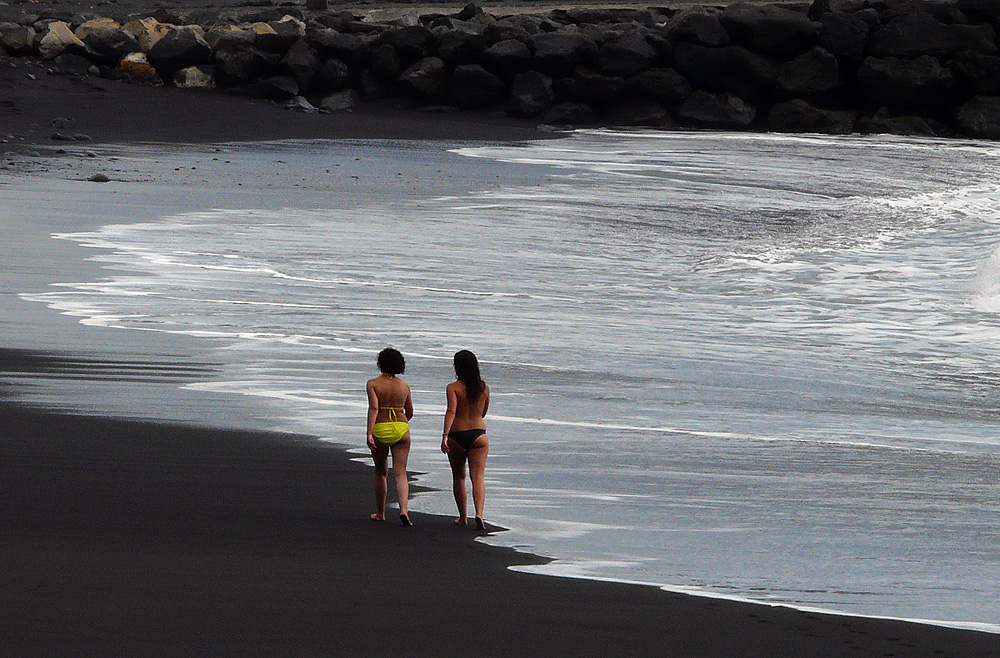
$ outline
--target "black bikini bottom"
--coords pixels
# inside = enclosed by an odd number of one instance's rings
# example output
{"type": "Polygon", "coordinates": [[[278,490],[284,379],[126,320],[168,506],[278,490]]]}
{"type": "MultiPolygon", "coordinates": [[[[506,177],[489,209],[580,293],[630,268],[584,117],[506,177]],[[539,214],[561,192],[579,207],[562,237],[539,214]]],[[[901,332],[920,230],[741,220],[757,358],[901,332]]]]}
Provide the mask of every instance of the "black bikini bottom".
{"type": "Polygon", "coordinates": [[[486,429],[469,429],[471,430],[456,431],[452,431],[448,433],[449,438],[453,440],[460,445],[463,449],[468,450],[477,439],[486,433],[486,429]]]}

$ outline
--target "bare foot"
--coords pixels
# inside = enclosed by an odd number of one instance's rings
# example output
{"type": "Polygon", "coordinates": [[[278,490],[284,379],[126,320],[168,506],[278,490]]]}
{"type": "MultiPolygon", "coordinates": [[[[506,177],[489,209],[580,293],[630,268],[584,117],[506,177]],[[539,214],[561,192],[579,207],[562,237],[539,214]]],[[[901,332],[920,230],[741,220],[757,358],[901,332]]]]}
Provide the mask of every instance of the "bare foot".
{"type": "Polygon", "coordinates": [[[384,522],[385,518],[384,514],[374,513],[373,512],[370,516],[370,520],[384,522]]]}
{"type": "Polygon", "coordinates": [[[475,522],[478,530],[483,531],[487,529],[484,521],[481,517],[477,516],[476,518],[475,516],[475,522]]]}
{"type": "Polygon", "coordinates": [[[402,526],[412,526],[413,524],[409,519],[407,514],[400,514],[400,521],[402,526]]]}
{"type": "Polygon", "coordinates": [[[459,526],[463,526],[467,525],[467,520],[468,519],[464,518],[459,517],[461,518],[455,518],[453,522],[454,524],[459,526]]]}

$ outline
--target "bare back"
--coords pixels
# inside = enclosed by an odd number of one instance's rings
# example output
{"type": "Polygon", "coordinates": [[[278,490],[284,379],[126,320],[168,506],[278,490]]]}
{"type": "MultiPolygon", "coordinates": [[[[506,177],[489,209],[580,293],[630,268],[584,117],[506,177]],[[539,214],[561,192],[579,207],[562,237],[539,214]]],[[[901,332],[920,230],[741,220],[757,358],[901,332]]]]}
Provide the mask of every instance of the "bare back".
{"type": "Polygon", "coordinates": [[[448,412],[454,412],[454,419],[450,427],[450,431],[461,431],[473,429],[486,429],[486,424],[484,419],[488,411],[490,392],[489,387],[484,384],[484,388],[477,400],[470,402],[467,398],[465,384],[459,380],[448,385],[446,390],[448,401],[448,412]]]}
{"type": "Polygon", "coordinates": [[[378,408],[378,413],[373,422],[383,422],[395,419],[399,411],[403,410],[407,421],[413,414],[410,389],[407,383],[397,377],[389,378],[385,376],[379,376],[368,381],[367,386],[369,397],[370,408],[378,408]]]}

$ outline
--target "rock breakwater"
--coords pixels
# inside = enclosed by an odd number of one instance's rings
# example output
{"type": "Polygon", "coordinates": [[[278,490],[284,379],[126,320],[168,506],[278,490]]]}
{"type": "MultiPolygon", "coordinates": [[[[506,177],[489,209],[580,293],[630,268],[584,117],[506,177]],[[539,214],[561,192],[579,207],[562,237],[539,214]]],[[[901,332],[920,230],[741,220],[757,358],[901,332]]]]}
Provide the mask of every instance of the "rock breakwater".
{"type": "Polygon", "coordinates": [[[42,58],[54,73],[103,76],[141,84],[204,88],[268,98],[299,111],[346,112],[362,101],[388,101],[431,112],[488,108],[550,124],[729,128],[831,133],[876,132],[1000,139],[1000,3],[996,0],[819,0],[797,4],[706,6],[681,10],[581,8],[498,16],[472,4],[455,13],[430,13],[386,20],[370,15],[286,6],[225,12],[201,10],[181,14],[159,9],[148,16],[118,17],[27,13],[17,22],[0,24],[0,56],[42,58]]]}

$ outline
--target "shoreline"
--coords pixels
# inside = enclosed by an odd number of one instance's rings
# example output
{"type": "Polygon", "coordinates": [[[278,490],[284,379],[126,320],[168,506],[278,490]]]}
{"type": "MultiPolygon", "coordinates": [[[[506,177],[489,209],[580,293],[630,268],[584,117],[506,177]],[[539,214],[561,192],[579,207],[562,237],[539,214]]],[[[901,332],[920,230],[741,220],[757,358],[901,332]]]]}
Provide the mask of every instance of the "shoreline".
{"type": "MultiPolygon", "coordinates": [[[[673,645],[683,656],[885,656],[995,656],[997,638],[993,634],[897,620],[845,616],[663,591],[660,587],[526,573],[545,559],[472,541],[477,533],[451,527],[450,518],[416,513],[412,530],[370,522],[366,517],[371,472],[340,449],[306,437],[55,413],[0,401],[3,463],[11,470],[3,485],[7,499],[19,501],[0,512],[6,529],[2,552],[14,575],[1,599],[11,655],[75,655],[84,648],[137,655],[199,655],[210,650],[222,655],[287,655],[289,649],[307,655],[408,646],[415,655],[463,655],[466,643],[449,632],[448,609],[490,609],[493,623],[478,627],[484,655],[509,655],[510,651],[592,650],[595,645],[649,653],[673,645]],[[421,620],[410,629],[356,634],[334,632],[328,620],[337,618],[337,629],[364,628],[375,604],[381,614],[421,620]],[[198,635],[197,649],[188,643],[191,632],[198,635]]],[[[15,352],[0,350],[6,372],[31,365],[15,352]]]]}
{"type": "MultiPolygon", "coordinates": [[[[1000,624],[925,619],[886,615],[855,613],[814,606],[764,601],[737,595],[714,593],[709,590],[645,581],[606,577],[554,573],[547,569],[550,565],[559,562],[559,558],[551,558],[552,562],[535,565],[510,565],[511,570],[527,573],[535,573],[555,578],[577,579],[597,582],[614,583],[656,588],[664,592],[709,599],[770,608],[782,608],[805,614],[817,614],[830,617],[841,617],[849,619],[865,619],[921,625],[1000,636],[1000,624]]],[[[537,555],[529,552],[516,551],[520,554],[537,555]]],[[[505,531],[509,529],[497,526],[501,530],[505,531]]]]}

